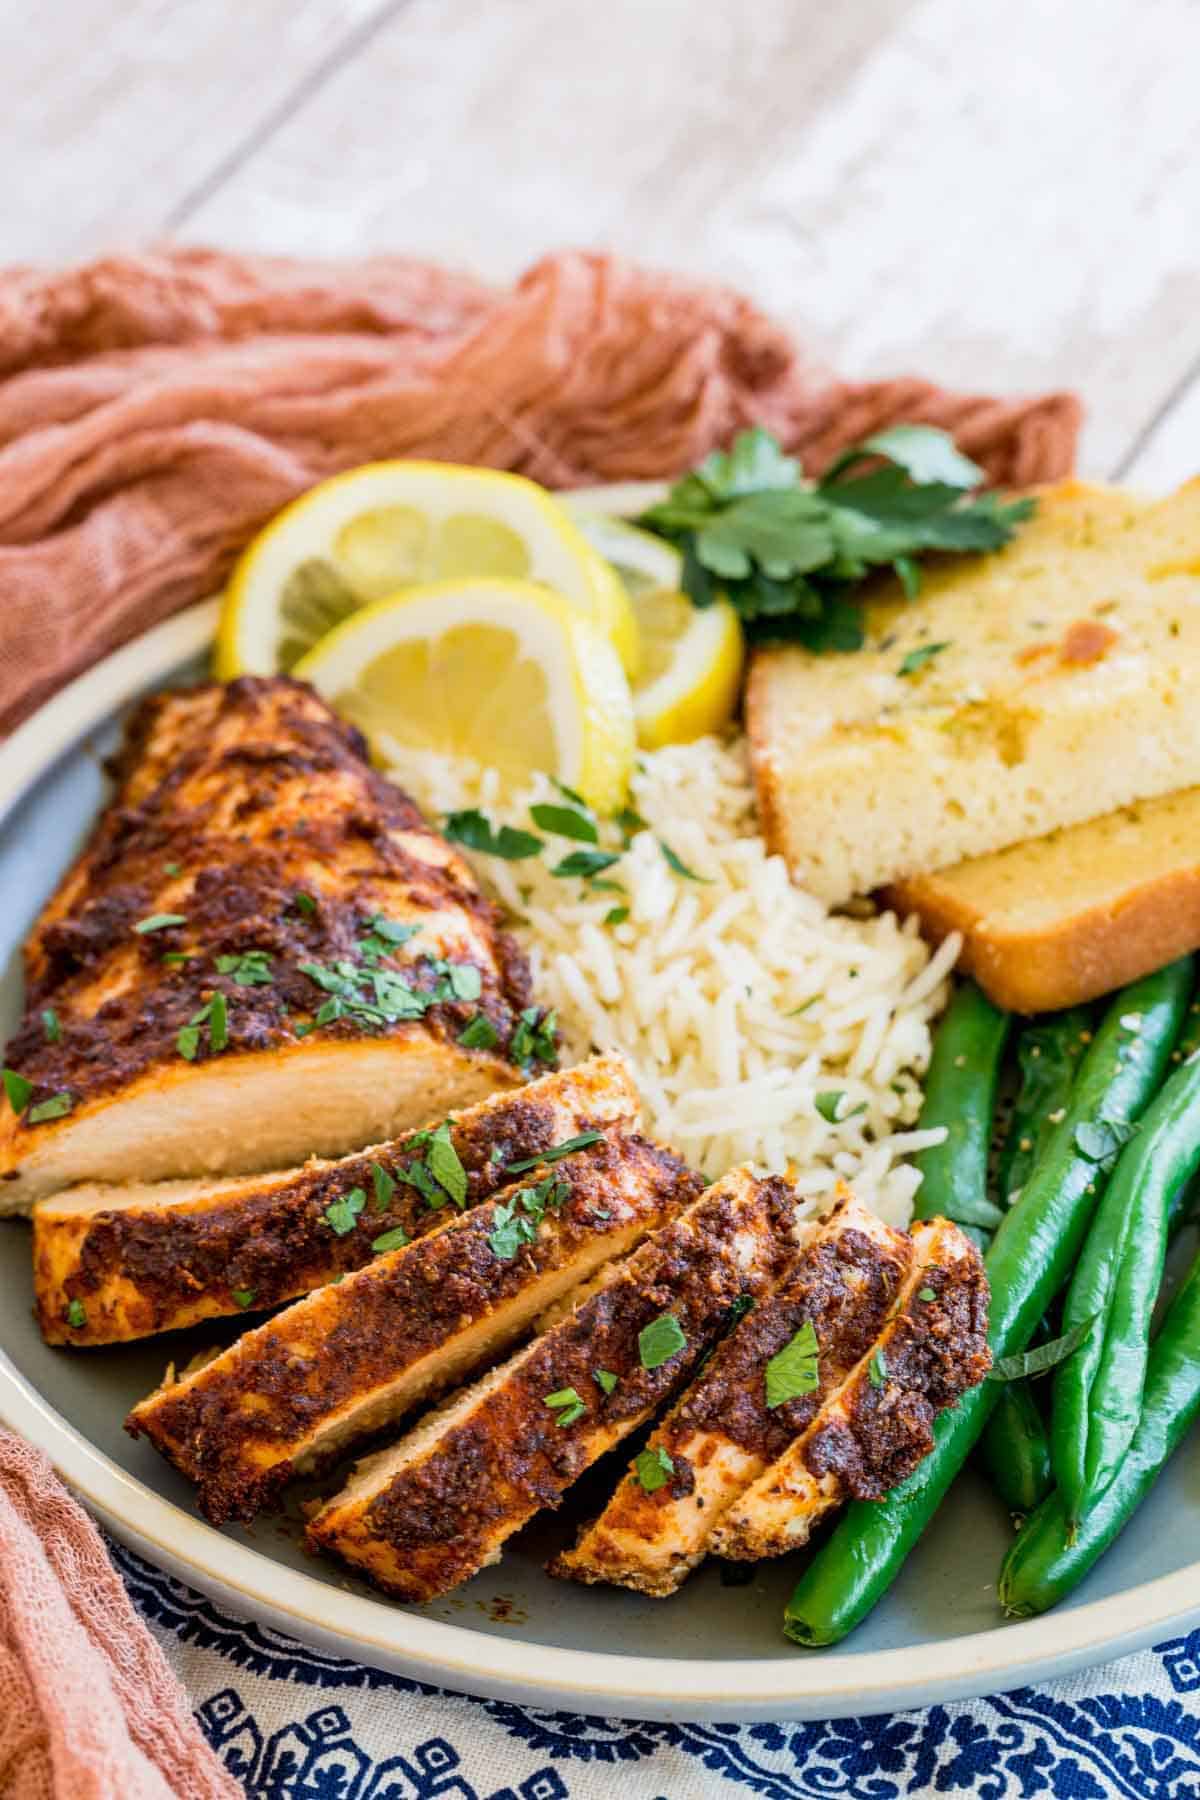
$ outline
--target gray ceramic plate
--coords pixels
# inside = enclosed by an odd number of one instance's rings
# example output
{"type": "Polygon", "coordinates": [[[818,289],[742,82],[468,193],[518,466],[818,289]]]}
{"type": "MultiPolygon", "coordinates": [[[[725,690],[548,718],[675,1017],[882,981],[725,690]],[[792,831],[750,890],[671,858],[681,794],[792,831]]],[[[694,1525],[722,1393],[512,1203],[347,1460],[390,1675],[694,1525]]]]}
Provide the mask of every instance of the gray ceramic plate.
{"type": "MultiPolygon", "coordinates": [[[[226,1605],[318,1647],[461,1689],[594,1713],[661,1718],[766,1718],[860,1714],[997,1690],[1094,1662],[1182,1629],[1200,1617],[1200,1438],[1179,1456],[1138,1519],[1069,1606],[1041,1621],[1004,1625],[993,1588],[1009,1525],[997,1503],[970,1474],[962,1480],[884,1606],[848,1643],[829,1653],[786,1648],[779,1620],[795,1571],[789,1562],[764,1565],[747,1586],[723,1587],[717,1568],[704,1568],[675,1599],[663,1603],[552,1582],[542,1572],[542,1561],[601,1492],[610,1472],[603,1469],[563,1516],[538,1523],[516,1541],[504,1560],[450,1600],[418,1611],[387,1603],[301,1554],[288,1521],[221,1533],[199,1521],[184,1483],[145,1445],[125,1438],[120,1422],[131,1403],[157,1381],[167,1357],[187,1358],[201,1335],[92,1353],[49,1350],[32,1326],[28,1228],[22,1221],[0,1221],[0,1418],[44,1447],[67,1479],[119,1536],[226,1605]]],[[[10,1030],[19,1008],[19,944],[96,814],[105,793],[101,765],[128,700],[154,686],[200,671],[214,611],[204,606],[167,623],[88,673],[0,749],[0,958],[4,966],[0,1031],[10,1030]]]]}

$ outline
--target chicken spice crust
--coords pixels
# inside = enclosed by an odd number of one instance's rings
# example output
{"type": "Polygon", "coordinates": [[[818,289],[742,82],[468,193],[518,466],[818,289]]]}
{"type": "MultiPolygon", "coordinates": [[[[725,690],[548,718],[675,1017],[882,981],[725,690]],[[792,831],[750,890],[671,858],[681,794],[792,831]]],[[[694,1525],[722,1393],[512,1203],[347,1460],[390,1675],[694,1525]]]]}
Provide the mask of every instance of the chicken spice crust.
{"type": "MultiPolygon", "coordinates": [[[[647,1228],[696,1196],[704,1184],[676,1155],[635,1134],[618,1134],[555,1164],[554,1175],[567,1193],[554,1212],[554,1231],[541,1231],[513,1257],[500,1257],[490,1244],[502,1195],[462,1216],[418,1247],[387,1254],[335,1293],[323,1289],[239,1341],[216,1363],[201,1370],[195,1382],[159,1391],[131,1413],[126,1423],[133,1436],[144,1434],[196,1483],[199,1509],[214,1523],[251,1519],[272,1503],[297,1470],[293,1455],[268,1463],[270,1447],[296,1445],[311,1432],[315,1423],[374,1391],[396,1367],[399,1341],[406,1366],[451,1341],[467,1322],[495,1312],[538,1271],[568,1262],[577,1246],[635,1216],[624,1190],[635,1191],[647,1228]]],[[[304,1473],[321,1466],[321,1457],[304,1463],[304,1473]]]]}
{"type": "MultiPolygon", "coordinates": [[[[202,1316],[244,1310],[231,1298],[235,1291],[250,1294],[255,1312],[286,1301],[374,1260],[376,1239],[398,1228],[412,1240],[445,1223],[450,1204],[435,1210],[417,1189],[398,1180],[383,1209],[376,1203],[375,1164],[392,1177],[419,1155],[422,1133],[413,1133],[342,1160],[306,1165],[279,1184],[266,1177],[259,1189],[197,1208],[162,1206],[101,1211],[85,1219],[76,1269],[60,1282],[50,1272],[51,1235],[74,1224],[69,1215],[60,1222],[52,1201],[34,1211],[34,1256],[39,1325],[50,1342],[111,1342],[104,1317],[86,1303],[119,1279],[121,1303],[126,1336],[149,1334],[202,1316]],[[328,1223],[326,1208],[358,1187],[369,1197],[365,1207],[339,1235],[328,1223]],[[63,1299],[83,1301],[88,1319],[82,1328],[63,1327],[63,1299]],[[202,1314],[196,1304],[201,1295],[210,1299],[202,1314]]],[[[513,1091],[503,1091],[449,1121],[449,1139],[466,1175],[465,1209],[474,1207],[508,1182],[507,1164],[538,1156],[562,1139],[636,1116],[637,1097],[623,1069],[601,1058],[513,1091]]]]}
{"type": "MultiPolygon", "coordinates": [[[[226,996],[230,1051],[268,1051],[298,1043],[297,1024],[308,1019],[326,997],[297,964],[353,960],[368,920],[398,898],[400,916],[456,912],[489,955],[464,954],[481,976],[477,1002],[437,1001],[419,1023],[453,1041],[478,1011],[487,1015],[503,1052],[531,995],[527,961],[461,858],[426,824],[413,801],[369,765],[364,741],[304,685],[283,677],[245,679],[159,694],[141,703],[113,765],[118,793],[26,946],[26,1013],[7,1050],[6,1062],[33,1085],[31,1103],[68,1091],[78,1104],[118,1089],[153,1066],[178,1057],[177,1035],[215,992],[226,996]],[[254,949],[272,957],[270,981],[242,986],[215,969],[213,958],[254,949]],[[185,923],[137,934],[134,926],[157,913],[184,915],[185,923]],[[122,971],[93,1011],[86,1000],[119,961],[122,971]],[[52,1041],[42,1019],[49,1007],[59,1030],[52,1041]],[[199,950],[185,960],[166,962],[163,954],[199,950]]],[[[402,966],[413,987],[428,994],[438,979],[417,941],[402,966]]],[[[340,1039],[366,1036],[362,1023],[344,1016],[319,1028],[340,1039]]],[[[390,1034],[413,1030],[406,1021],[384,1027],[390,1034]]],[[[202,1032],[196,1061],[211,1055],[202,1032]]]]}

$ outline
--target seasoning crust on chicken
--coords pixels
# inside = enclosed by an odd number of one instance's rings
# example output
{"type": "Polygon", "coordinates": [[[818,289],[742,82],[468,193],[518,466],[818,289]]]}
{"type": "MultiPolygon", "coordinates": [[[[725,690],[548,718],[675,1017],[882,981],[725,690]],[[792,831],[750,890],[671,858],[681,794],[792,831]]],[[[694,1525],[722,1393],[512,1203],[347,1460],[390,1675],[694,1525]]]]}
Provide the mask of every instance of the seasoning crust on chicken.
{"type": "Polygon", "coordinates": [[[118,1342],[195,1324],[207,1318],[264,1310],[300,1296],[373,1260],[375,1241],[398,1229],[411,1240],[444,1223],[451,1204],[477,1205],[511,1180],[508,1169],[589,1133],[636,1122],[640,1099],[621,1060],[597,1057],[571,1070],[553,1072],[517,1089],[503,1090],[445,1122],[333,1162],[314,1161],[277,1175],[117,1186],[91,1184],[39,1202],[33,1209],[34,1281],[38,1322],[46,1342],[88,1346],[118,1342]],[[430,1143],[439,1130],[451,1153],[451,1192],[437,1181],[438,1151],[430,1143]]]}
{"type": "Polygon", "coordinates": [[[155,696],[135,712],[116,766],[117,793],[28,940],[25,1015],[6,1052],[8,1103],[0,1112],[0,1210],[14,1211],[75,1181],[145,1181],[277,1169],[316,1155],[337,1156],[474,1101],[555,1060],[554,1026],[530,1005],[528,966],[461,857],[425,823],[413,802],[369,764],[362,739],[304,685],[282,678],[250,678],[155,696]]]}

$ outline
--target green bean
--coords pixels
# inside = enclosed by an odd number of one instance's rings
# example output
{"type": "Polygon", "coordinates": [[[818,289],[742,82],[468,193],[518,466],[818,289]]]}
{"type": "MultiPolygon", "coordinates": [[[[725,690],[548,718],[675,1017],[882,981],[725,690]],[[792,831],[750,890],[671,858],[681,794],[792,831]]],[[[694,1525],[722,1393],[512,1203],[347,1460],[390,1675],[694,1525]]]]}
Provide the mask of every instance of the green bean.
{"type": "Polygon", "coordinates": [[[1000,1500],[1014,1514],[1026,1516],[1042,1502],[1053,1486],[1047,1426],[1026,1378],[1005,1383],[980,1439],[978,1458],[1000,1500]]]}
{"type": "MultiPolygon", "coordinates": [[[[1100,1120],[1135,1121],[1159,1086],[1191,992],[1191,959],[1183,959],[1123,990],[1110,1006],[1080,1068],[1063,1120],[1056,1126],[1016,1205],[1006,1214],[986,1258],[992,1296],[989,1338],[994,1357],[1021,1352],[1074,1264],[1103,1175],[1078,1149],[1074,1137],[1080,1125],[1100,1120]],[[1142,1028],[1134,1040],[1119,1021],[1133,1009],[1142,1013],[1142,1028]]],[[[801,1576],[785,1614],[784,1631],[797,1643],[815,1646],[839,1641],[861,1621],[887,1591],[974,1445],[998,1397],[998,1384],[988,1382],[973,1390],[936,1421],[933,1449],[913,1474],[880,1502],[853,1502],[801,1576]]]]}
{"type": "Polygon", "coordinates": [[[999,1160],[996,1188],[1002,1206],[1011,1205],[1021,1189],[1070,1094],[1072,1083],[1089,1040],[1090,1010],[1084,1007],[1075,1007],[1037,1019],[1022,1029],[1017,1045],[1017,1060],[1021,1078],[1006,1139],[999,1160]]]}
{"type": "Polygon", "coordinates": [[[1004,1215],[987,1196],[987,1171],[1001,1061],[1011,1017],[995,1007],[972,981],[960,984],[938,1028],[927,1076],[919,1129],[945,1128],[945,1141],[913,1157],[923,1177],[913,1214],[917,1219],[943,1215],[969,1230],[973,1236],[995,1230],[1004,1215]]]}
{"type": "Polygon", "coordinates": [[[1000,1571],[999,1598],[1010,1616],[1027,1617],[1046,1612],[1073,1590],[1124,1529],[1200,1412],[1200,1262],[1198,1258],[1170,1307],[1150,1350],[1142,1410],[1134,1437],[1112,1482],[1079,1522],[1073,1535],[1062,1496],[1054,1494],[1028,1519],[1009,1550],[1000,1571]]]}
{"type": "MultiPolygon", "coordinates": [[[[1152,1319],[1165,1261],[1172,1198],[1200,1169],[1200,1056],[1175,1069],[1143,1117],[1136,1135],[1120,1152],[1068,1291],[1063,1317],[1064,1332],[1095,1320],[1092,1331],[1056,1372],[1051,1427],[1051,1453],[1056,1483],[1069,1520],[1076,1525],[1112,1480],[1134,1434],[1141,1411],[1152,1319]]],[[[1141,1025],[1140,1016],[1130,1012],[1124,1019],[1132,1040],[1141,1025]]]]}

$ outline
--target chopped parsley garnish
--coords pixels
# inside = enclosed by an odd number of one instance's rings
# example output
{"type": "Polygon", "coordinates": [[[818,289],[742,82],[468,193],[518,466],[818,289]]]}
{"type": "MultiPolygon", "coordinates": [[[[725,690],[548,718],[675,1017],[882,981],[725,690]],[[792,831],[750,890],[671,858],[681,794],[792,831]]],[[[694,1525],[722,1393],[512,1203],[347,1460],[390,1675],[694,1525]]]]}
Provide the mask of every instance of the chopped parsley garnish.
{"type": "Polygon", "coordinates": [[[538,1008],[529,1008],[522,1011],[517,1025],[512,1034],[510,1045],[510,1058],[520,1066],[527,1067],[534,1059],[552,1065],[557,1059],[556,1031],[557,1027],[556,1013],[552,1010],[544,1012],[538,1008]]]}
{"type": "Polygon", "coordinates": [[[241,1309],[245,1310],[251,1307],[256,1297],[256,1290],[248,1288],[237,1288],[230,1291],[235,1304],[241,1309]]]}
{"type": "Polygon", "coordinates": [[[1005,1382],[1044,1374],[1069,1358],[1091,1335],[1099,1315],[1094,1315],[1078,1322],[1061,1336],[1020,1353],[996,1359],[986,1379],[998,1382],[1005,1382]]]}
{"type": "Polygon", "coordinates": [[[186,1060],[193,1061],[198,1054],[201,1030],[207,1025],[209,1036],[209,1048],[214,1053],[220,1053],[228,1046],[228,1011],[225,996],[216,992],[190,1019],[177,1033],[176,1046],[178,1053],[186,1060]]]}
{"type": "Polygon", "coordinates": [[[214,959],[218,973],[229,975],[235,984],[241,986],[268,985],[272,980],[272,955],[258,948],[244,952],[219,955],[214,959]]]}
{"type": "Polygon", "coordinates": [[[87,1315],[85,1306],[78,1298],[70,1300],[67,1308],[66,1317],[68,1325],[75,1330],[81,1328],[87,1324],[87,1315]]]}
{"type": "Polygon", "coordinates": [[[197,959],[202,953],[193,949],[192,951],[172,951],[164,952],[161,959],[163,964],[174,965],[197,959]]]}
{"type": "Polygon", "coordinates": [[[138,934],[145,935],[185,924],[186,920],[185,915],[164,912],[150,915],[134,924],[133,930],[138,934]]]}
{"type": "Polygon", "coordinates": [[[543,830],[582,843],[594,845],[599,841],[597,824],[589,810],[583,811],[574,806],[560,806],[550,803],[539,803],[530,806],[530,815],[534,823],[543,830]]]}
{"type": "Polygon", "coordinates": [[[675,1474],[675,1466],[672,1458],[660,1445],[642,1450],[635,1460],[634,1469],[637,1480],[645,1493],[653,1493],[666,1485],[675,1474]]]}
{"type": "Polygon", "coordinates": [[[325,1210],[323,1216],[325,1220],[339,1237],[347,1235],[355,1229],[357,1217],[364,1209],[366,1202],[366,1192],[360,1187],[355,1187],[346,1194],[332,1202],[325,1210]]]}
{"type": "Polygon", "coordinates": [[[866,1102],[861,1102],[849,1111],[842,1111],[843,1105],[847,1097],[844,1090],[819,1092],[815,1097],[814,1104],[817,1111],[823,1119],[832,1124],[841,1123],[858,1115],[866,1110],[866,1102]]]}
{"type": "Polygon", "coordinates": [[[499,1041],[499,1034],[487,1015],[481,1011],[476,1013],[458,1036],[458,1041],[461,1046],[470,1049],[487,1050],[495,1047],[499,1041]]]}
{"type": "Polygon", "coordinates": [[[401,1227],[397,1226],[385,1232],[373,1240],[371,1246],[373,1253],[382,1254],[407,1246],[410,1241],[408,1234],[401,1227]]]}
{"type": "Polygon", "coordinates": [[[594,849],[582,849],[570,853],[551,869],[550,873],[557,877],[590,879],[616,864],[620,859],[620,853],[594,849]]]}
{"type": "Polygon", "coordinates": [[[765,1370],[766,1406],[770,1411],[789,1401],[813,1392],[819,1388],[819,1344],[815,1328],[811,1320],[806,1320],[787,1344],[767,1362],[765,1370]]]}
{"type": "Polygon", "coordinates": [[[313,916],[317,910],[317,904],[313,896],[303,891],[297,891],[293,897],[293,903],[297,910],[306,916],[313,916]]]}
{"type": "Polygon", "coordinates": [[[948,434],[920,425],[897,425],[873,435],[838,458],[817,482],[804,481],[798,463],[762,428],[741,433],[728,452],[713,452],[637,522],[677,546],[682,554],[682,585],[695,605],[703,607],[727,596],[754,636],[788,636],[817,651],[860,649],[864,630],[853,590],[875,567],[891,566],[910,598],[919,588],[918,556],[928,551],[977,552],[1000,548],[1034,509],[1033,500],[1002,501],[994,494],[968,495],[983,480],[983,471],[959,452],[948,434]]]}
{"type": "Polygon", "coordinates": [[[936,1301],[938,1297],[937,1292],[932,1288],[927,1286],[920,1289],[917,1296],[918,1300],[923,1303],[931,1303],[936,1301]]]}
{"type": "Polygon", "coordinates": [[[449,983],[450,993],[456,1001],[477,1001],[482,991],[482,976],[478,967],[472,964],[443,962],[439,959],[434,965],[449,983]]]}
{"type": "Polygon", "coordinates": [[[630,908],[626,905],[618,905],[611,908],[606,914],[603,921],[604,925],[611,927],[625,922],[630,917],[630,908]]]}
{"type": "Polygon", "coordinates": [[[926,666],[939,654],[950,646],[950,641],[943,641],[920,646],[907,653],[897,669],[897,674],[902,677],[908,677],[917,673],[926,666]]]}
{"type": "Polygon", "coordinates": [[[34,1084],[12,1069],[5,1068],[2,1073],[3,1086],[10,1106],[15,1113],[22,1113],[34,1090],[34,1084]]]}
{"type": "Polygon", "coordinates": [[[659,839],[659,847],[669,867],[678,875],[689,880],[706,885],[711,885],[710,879],[699,875],[684,863],[675,851],[664,841],[659,839]]]}
{"type": "Polygon", "coordinates": [[[45,1035],[47,1042],[56,1044],[62,1042],[62,1034],[61,1025],[56,1012],[52,1009],[48,1008],[43,1010],[41,1016],[45,1035]]]}
{"type": "Polygon", "coordinates": [[[75,1103],[74,1096],[66,1091],[60,1091],[30,1108],[26,1116],[28,1124],[35,1124],[63,1117],[73,1110],[75,1103]]]}
{"type": "Polygon", "coordinates": [[[552,1175],[532,1187],[520,1189],[510,1201],[497,1204],[493,1212],[493,1228],[488,1240],[492,1252],[501,1260],[511,1260],[522,1246],[536,1240],[537,1228],[547,1211],[561,1207],[571,1194],[570,1185],[552,1175]]]}
{"type": "Polygon", "coordinates": [[[557,1426],[562,1428],[574,1423],[586,1413],[586,1406],[574,1386],[558,1390],[544,1397],[544,1404],[557,1413],[557,1426]]]}
{"type": "Polygon", "coordinates": [[[451,1126],[448,1120],[442,1122],[432,1134],[426,1154],[426,1163],[433,1177],[459,1208],[463,1207],[466,1201],[468,1182],[467,1174],[451,1139],[451,1126]]]}
{"type": "Polygon", "coordinates": [[[593,1378],[606,1396],[610,1396],[618,1384],[618,1377],[612,1372],[603,1368],[593,1371],[593,1378]]]}
{"type": "Polygon", "coordinates": [[[371,1169],[374,1194],[374,1209],[378,1214],[387,1211],[391,1203],[397,1184],[391,1175],[377,1162],[372,1162],[371,1169]]]}
{"type": "Polygon", "coordinates": [[[551,1164],[600,1141],[604,1134],[596,1130],[589,1130],[562,1142],[536,1155],[506,1165],[505,1173],[511,1175],[525,1172],[542,1164],[551,1164]]]}
{"type": "Polygon", "coordinates": [[[754,1297],[744,1293],[737,1296],[729,1308],[726,1320],[726,1330],[732,1330],[754,1307],[754,1297]]]}
{"type": "Polygon", "coordinates": [[[163,865],[163,872],[168,876],[175,879],[181,875],[181,865],[177,862],[168,862],[163,865]]]}
{"type": "Polygon", "coordinates": [[[620,832],[626,849],[635,835],[644,830],[649,829],[647,821],[631,806],[625,804],[614,816],[614,821],[620,832]]]}
{"type": "Polygon", "coordinates": [[[421,925],[395,922],[380,914],[376,914],[366,921],[366,934],[359,939],[356,946],[361,960],[373,967],[382,956],[389,955],[420,932],[421,925]]]}
{"type": "Polygon", "coordinates": [[[672,1313],[666,1313],[651,1321],[640,1333],[638,1339],[639,1356],[643,1369],[651,1371],[664,1364],[686,1347],[687,1338],[677,1318],[672,1313]]]}
{"type": "Polygon", "coordinates": [[[872,1386],[877,1389],[882,1388],[886,1383],[888,1376],[887,1362],[883,1351],[877,1348],[873,1353],[868,1366],[869,1379],[872,1386]]]}
{"type": "Polygon", "coordinates": [[[497,831],[479,809],[466,809],[445,815],[443,830],[448,839],[480,853],[515,861],[524,860],[539,853],[543,841],[531,833],[502,824],[497,831]]]}

